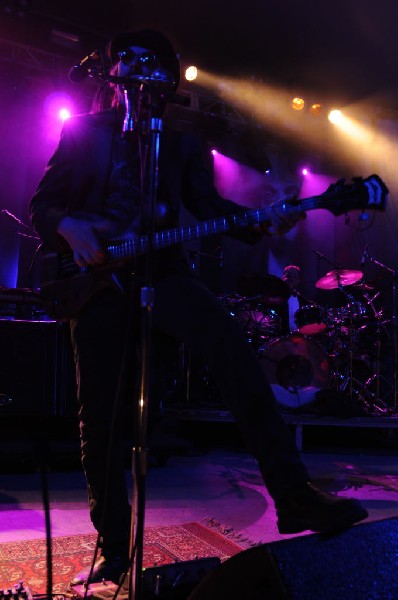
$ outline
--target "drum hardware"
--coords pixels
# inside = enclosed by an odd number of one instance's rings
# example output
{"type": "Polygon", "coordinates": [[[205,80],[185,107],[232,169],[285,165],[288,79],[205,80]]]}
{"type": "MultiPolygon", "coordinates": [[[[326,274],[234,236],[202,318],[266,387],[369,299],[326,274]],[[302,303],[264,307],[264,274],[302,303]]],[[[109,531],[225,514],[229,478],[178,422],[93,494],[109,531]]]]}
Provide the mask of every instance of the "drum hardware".
{"type": "Polygon", "coordinates": [[[362,402],[365,409],[369,410],[370,400],[376,398],[378,392],[373,392],[371,384],[374,380],[378,381],[378,370],[374,373],[358,374],[355,355],[358,350],[359,336],[359,331],[367,325],[367,321],[370,317],[368,305],[361,301],[356,300],[354,296],[346,288],[359,283],[364,273],[360,270],[334,269],[316,282],[316,287],[320,289],[329,290],[339,289],[347,299],[347,303],[342,307],[329,309],[327,313],[329,326],[331,327],[333,339],[334,374],[334,385],[338,391],[347,395],[349,402],[362,402]]]}
{"type": "Polygon", "coordinates": [[[349,357],[342,353],[334,357],[333,371],[334,384],[333,386],[337,391],[348,394],[348,401],[353,400],[365,399],[368,397],[374,397],[374,392],[370,389],[376,380],[377,374],[373,372],[371,367],[366,357],[353,355],[350,348],[349,353],[349,357]]]}
{"type": "MultiPolygon", "coordinates": [[[[375,289],[374,286],[367,282],[359,282],[361,283],[353,284],[352,287],[353,289],[357,289],[361,290],[372,291],[375,289]]],[[[379,295],[380,293],[381,292],[376,293],[379,295]]]]}
{"type": "Polygon", "coordinates": [[[381,336],[384,325],[389,321],[383,318],[383,308],[379,309],[375,306],[375,301],[380,295],[380,291],[370,296],[365,291],[362,298],[358,301],[350,300],[347,305],[336,309],[328,309],[329,335],[331,342],[331,347],[329,354],[333,371],[333,388],[339,392],[347,396],[347,403],[361,407],[370,414],[380,413],[384,415],[392,412],[392,408],[381,397],[380,390],[381,336]]]}
{"type": "Polygon", "coordinates": [[[260,277],[259,275],[253,274],[240,277],[238,292],[249,301],[259,302],[264,305],[277,304],[281,304],[287,301],[291,293],[289,286],[280,278],[274,275],[268,274],[260,277]]]}
{"type": "MultiPolygon", "coordinates": [[[[387,414],[390,409],[380,397],[380,352],[381,340],[380,333],[386,320],[383,316],[383,310],[374,305],[381,292],[372,293],[375,289],[362,281],[348,291],[340,281],[339,288],[346,298],[346,304],[335,309],[309,303],[299,308],[295,315],[297,331],[282,337],[281,319],[276,309],[262,303],[263,295],[243,296],[237,294],[227,295],[220,298],[231,314],[240,324],[259,359],[276,397],[277,402],[285,409],[297,411],[322,411],[322,394],[335,394],[338,402],[343,401],[346,411],[387,414]],[[361,292],[360,297],[351,295],[354,289],[361,292]]],[[[339,269],[337,275],[343,275],[340,279],[349,285],[363,275],[361,271],[355,272],[339,269]]],[[[320,284],[335,289],[335,271],[332,277],[320,284]]]]}
{"type": "Polygon", "coordinates": [[[393,397],[392,408],[396,413],[398,409],[398,271],[371,256],[369,252],[368,246],[366,246],[363,255],[362,264],[369,262],[379,267],[390,274],[392,278],[392,329],[393,351],[393,376],[392,387],[393,391],[392,393],[393,397]]]}
{"type": "Polygon", "coordinates": [[[260,304],[254,306],[249,303],[244,305],[242,309],[235,314],[236,318],[242,325],[247,333],[251,336],[256,336],[262,339],[266,339],[280,335],[281,329],[281,319],[275,310],[266,308],[260,304]]]}
{"type": "Polygon", "coordinates": [[[277,311],[273,308],[264,306],[259,300],[261,296],[245,297],[236,294],[220,296],[219,299],[227,308],[230,313],[241,326],[246,335],[249,342],[256,351],[271,339],[281,335],[282,327],[282,320],[277,311]]]}

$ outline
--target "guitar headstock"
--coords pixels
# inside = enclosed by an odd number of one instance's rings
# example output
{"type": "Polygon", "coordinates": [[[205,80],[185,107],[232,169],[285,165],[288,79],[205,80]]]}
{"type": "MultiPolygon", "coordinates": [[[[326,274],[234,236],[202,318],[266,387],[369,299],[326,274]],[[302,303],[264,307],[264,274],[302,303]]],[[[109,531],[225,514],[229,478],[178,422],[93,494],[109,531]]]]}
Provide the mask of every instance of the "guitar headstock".
{"type": "Polygon", "coordinates": [[[353,178],[352,183],[347,184],[344,179],[339,180],[335,183],[331,184],[324,194],[318,197],[319,202],[317,207],[326,209],[338,216],[352,210],[375,210],[384,211],[386,208],[389,190],[382,180],[378,175],[374,174],[364,179],[360,177],[353,178]]]}

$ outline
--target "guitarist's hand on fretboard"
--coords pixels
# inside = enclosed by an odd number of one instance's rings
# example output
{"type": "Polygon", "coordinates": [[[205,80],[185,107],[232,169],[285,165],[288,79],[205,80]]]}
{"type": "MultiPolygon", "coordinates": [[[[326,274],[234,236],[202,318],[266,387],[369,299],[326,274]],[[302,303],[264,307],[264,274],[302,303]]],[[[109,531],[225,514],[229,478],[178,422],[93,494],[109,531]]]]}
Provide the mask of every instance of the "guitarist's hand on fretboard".
{"type": "Polygon", "coordinates": [[[280,236],[289,232],[297,223],[297,222],[306,218],[306,213],[295,208],[293,203],[296,199],[296,196],[290,195],[277,202],[276,202],[269,206],[269,218],[255,227],[257,230],[269,236],[280,236]]]}
{"type": "Polygon", "coordinates": [[[59,223],[57,231],[68,243],[73,253],[73,258],[78,266],[83,267],[90,265],[98,265],[102,263],[106,260],[106,254],[100,243],[101,234],[109,234],[111,230],[111,224],[108,220],[98,216],[94,216],[90,218],[82,218],[66,216],[59,223]]]}

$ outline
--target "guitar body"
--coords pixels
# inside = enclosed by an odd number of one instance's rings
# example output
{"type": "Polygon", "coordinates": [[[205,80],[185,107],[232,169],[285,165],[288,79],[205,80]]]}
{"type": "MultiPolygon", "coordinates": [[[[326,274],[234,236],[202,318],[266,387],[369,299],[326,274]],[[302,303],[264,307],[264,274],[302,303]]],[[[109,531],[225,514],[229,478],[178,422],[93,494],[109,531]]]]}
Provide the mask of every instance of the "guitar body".
{"type": "Polygon", "coordinates": [[[67,321],[80,311],[95,294],[104,289],[111,288],[123,294],[123,289],[119,283],[114,265],[109,265],[99,268],[94,268],[83,271],[74,264],[74,268],[68,268],[66,273],[62,271],[62,266],[65,270],[65,259],[55,254],[50,254],[42,257],[42,278],[45,271],[40,293],[46,312],[57,321],[67,321]]]}

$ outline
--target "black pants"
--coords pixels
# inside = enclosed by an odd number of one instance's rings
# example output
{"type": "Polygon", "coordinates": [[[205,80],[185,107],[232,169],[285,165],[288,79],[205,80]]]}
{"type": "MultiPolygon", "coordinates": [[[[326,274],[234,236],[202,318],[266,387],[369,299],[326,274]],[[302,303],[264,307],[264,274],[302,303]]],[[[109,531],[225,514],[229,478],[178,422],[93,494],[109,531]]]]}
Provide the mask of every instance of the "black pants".
{"type": "MultiPolygon", "coordinates": [[[[174,337],[205,360],[227,406],[236,419],[249,449],[256,458],[268,491],[276,501],[290,490],[308,479],[308,474],[296,449],[293,437],[282,417],[261,365],[249,344],[241,327],[218,300],[205,286],[190,275],[175,275],[164,279],[155,285],[155,304],[153,312],[153,332],[174,337]]],[[[108,489],[105,489],[105,469],[113,406],[123,352],[124,339],[128,330],[128,355],[126,372],[131,374],[137,366],[134,349],[137,333],[136,327],[127,327],[130,298],[114,291],[108,290],[97,295],[80,315],[71,321],[72,339],[77,365],[79,412],[81,437],[82,462],[87,480],[92,521],[97,531],[101,528],[104,550],[126,544],[129,533],[130,510],[125,481],[122,436],[120,432],[123,420],[121,414],[116,422],[116,433],[110,456],[111,465],[108,489]],[[105,516],[101,526],[101,515],[106,500],[105,516]]]]}

